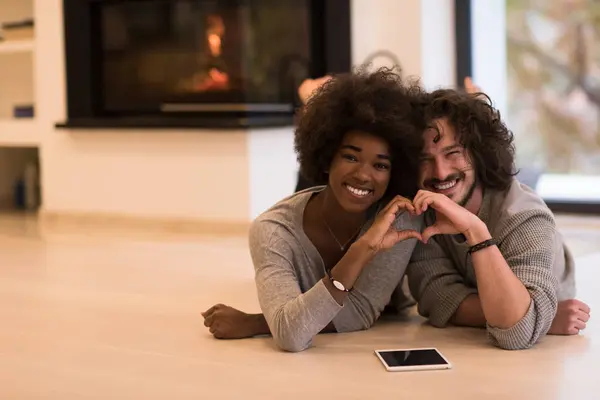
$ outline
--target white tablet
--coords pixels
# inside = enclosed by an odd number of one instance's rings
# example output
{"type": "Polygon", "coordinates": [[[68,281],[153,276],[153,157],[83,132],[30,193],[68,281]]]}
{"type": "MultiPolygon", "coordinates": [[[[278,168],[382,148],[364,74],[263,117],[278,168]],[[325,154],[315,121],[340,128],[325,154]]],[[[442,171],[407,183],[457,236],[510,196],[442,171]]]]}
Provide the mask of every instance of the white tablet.
{"type": "Polygon", "coordinates": [[[393,372],[396,371],[411,371],[428,370],[451,369],[453,365],[435,348],[416,348],[414,349],[401,349],[375,350],[375,354],[383,364],[387,371],[393,372]]]}

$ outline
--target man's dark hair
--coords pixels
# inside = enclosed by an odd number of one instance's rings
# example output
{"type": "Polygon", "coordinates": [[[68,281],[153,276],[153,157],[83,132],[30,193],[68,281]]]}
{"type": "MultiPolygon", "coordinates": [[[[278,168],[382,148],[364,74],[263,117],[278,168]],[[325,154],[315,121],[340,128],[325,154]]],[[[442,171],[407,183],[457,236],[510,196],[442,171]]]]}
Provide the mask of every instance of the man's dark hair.
{"type": "Polygon", "coordinates": [[[404,81],[399,73],[386,67],[370,73],[364,70],[358,70],[352,73],[338,75],[325,83],[309,100],[299,119],[295,134],[295,146],[302,175],[315,184],[326,184],[328,179],[327,172],[333,159],[341,144],[345,134],[351,131],[361,131],[384,139],[389,145],[392,158],[391,177],[385,197],[398,194],[408,197],[413,196],[417,190],[417,163],[422,133],[427,126],[424,112],[427,99],[426,93],[417,82],[404,81]]]}
{"type": "Polygon", "coordinates": [[[437,119],[445,119],[456,131],[456,140],[465,148],[473,166],[478,182],[485,188],[504,190],[508,188],[517,172],[515,168],[515,150],[513,134],[501,120],[499,111],[494,108],[489,97],[482,93],[471,94],[451,89],[440,89],[431,93],[431,100],[428,108],[427,117],[431,124],[437,119]]]}

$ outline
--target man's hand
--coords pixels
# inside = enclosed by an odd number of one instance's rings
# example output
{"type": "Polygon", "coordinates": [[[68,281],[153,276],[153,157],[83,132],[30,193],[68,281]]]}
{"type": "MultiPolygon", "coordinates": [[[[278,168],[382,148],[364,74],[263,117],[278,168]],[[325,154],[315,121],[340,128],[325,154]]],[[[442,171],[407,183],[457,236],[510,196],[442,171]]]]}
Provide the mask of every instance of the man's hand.
{"type": "Polygon", "coordinates": [[[251,337],[264,334],[271,334],[262,314],[248,314],[228,306],[221,304],[217,304],[201,314],[204,318],[204,325],[209,328],[210,333],[216,338],[221,339],[238,339],[251,337]]]}
{"type": "Polygon", "coordinates": [[[572,299],[559,302],[557,312],[548,334],[555,335],[575,335],[579,333],[579,331],[585,329],[590,316],[590,309],[588,305],[576,299],[572,299]]]}
{"type": "MultiPolygon", "coordinates": [[[[549,335],[576,335],[581,330],[586,329],[586,324],[590,317],[590,309],[588,305],[576,299],[572,299],[559,302],[556,315],[548,332],[549,335]]],[[[467,326],[484,327],[486,322],[478,295],[473,294],[468,296],[461,304],[453,317],[452,323],[461,326],[467,326]]]]}
{"type": "Polygon", "coordinates": [[[435,210],[436,222],[432,225],[426,228],[422,233],[422,238],[425,243],[433,236],[439,234],[464,234],[470,242],[479,242],[488,239],[485,232],[487,229],[483,223],[478,217],[443,194],[436,193],[424,190],[420,190],[415,197],[413,202],[417,215],[424,213],[430,207],[435,210]]]}

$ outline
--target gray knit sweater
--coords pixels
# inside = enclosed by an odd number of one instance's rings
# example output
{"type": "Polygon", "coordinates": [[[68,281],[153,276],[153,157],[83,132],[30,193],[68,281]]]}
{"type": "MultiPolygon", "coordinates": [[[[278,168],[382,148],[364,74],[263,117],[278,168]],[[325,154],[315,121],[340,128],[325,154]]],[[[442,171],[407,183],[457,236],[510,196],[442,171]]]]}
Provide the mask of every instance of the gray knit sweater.
{"type": "MultiPolygon", "coordinates": [[[[487,325],[488,336],[494,345],[507,349],[521,349],[530,347],[547,333],[555,316],[558,301],[575,297],[574,265],[573,258],[556,228],[553,215],[539,196],[526,186],[515,180],[506,192],[486,191],[478,216],[487,226],[491,234],[499,243],[498,247],[512,270],[529,291],[532,301],[528,312],[517,324],[508,329],[500,329],[487,325]]],[[[429,244],[417,244],[407,272],[411,292],[418,304],[418,312],[428,319],[432,325],[439,327],[446,326],[460,304],[469,294],[477,293],[475,273],[470,258],[467,254],[468,244],[453,235],[435,236],[429,244]]],[[[427,216],[426,223],[432,222],[427,216]]]]}
{"type": "MultiPolygon", "coordinates": [[[[391,296],[403,277],[417,239],[403,241],[390,250],[378,254],[364,269],[342,307],[338,304],[321,280],[325,275],[325,265],[316,248],[305,234],[303,227],[303,216],[305,207],[311,196],[323,188],[319,187],[305,190],[282,200],[257,218],[252,224],[249,237],[250,251],[255,270],[255,279],[259,303],[276,344],[282,349],[289,351],[302,351],[310,346],[313,338],[332,321],[338,333],[370,328],[390,301],[391,296]]],[[[402,213],[395,224],[397,229],[422,229],[422,219],[413,219],[402,213]]],[[[363,228],[361,235],[371,226],[371,220],[363,228]]]]}

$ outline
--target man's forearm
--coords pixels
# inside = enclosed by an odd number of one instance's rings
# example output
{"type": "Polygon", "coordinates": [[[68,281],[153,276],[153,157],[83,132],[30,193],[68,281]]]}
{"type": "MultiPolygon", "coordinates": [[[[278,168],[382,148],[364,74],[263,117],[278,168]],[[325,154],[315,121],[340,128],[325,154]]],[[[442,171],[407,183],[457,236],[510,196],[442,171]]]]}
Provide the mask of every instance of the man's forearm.
{"type": "MultiPolygon", "coordinates": [[[[480,303],[486,321],[495,328],[507,329],[519,322],[527,312],[531,303],[531,297],[527,289],[510,268],[497,246],[490,246],[471,254],[476,277],[480,303]]],[[[491,238],[490,233],[483,222],[469,232],[465,233],[468,243],[472,246],[491,238]]]]}
{"type": "Polygon", "coordinates": [[[486,327],[486,319],[482,308],[480,299],[477,294],[470,294],[464,299],[451,319],[451,323],[458,326],[477,327],[486,327]]]}

